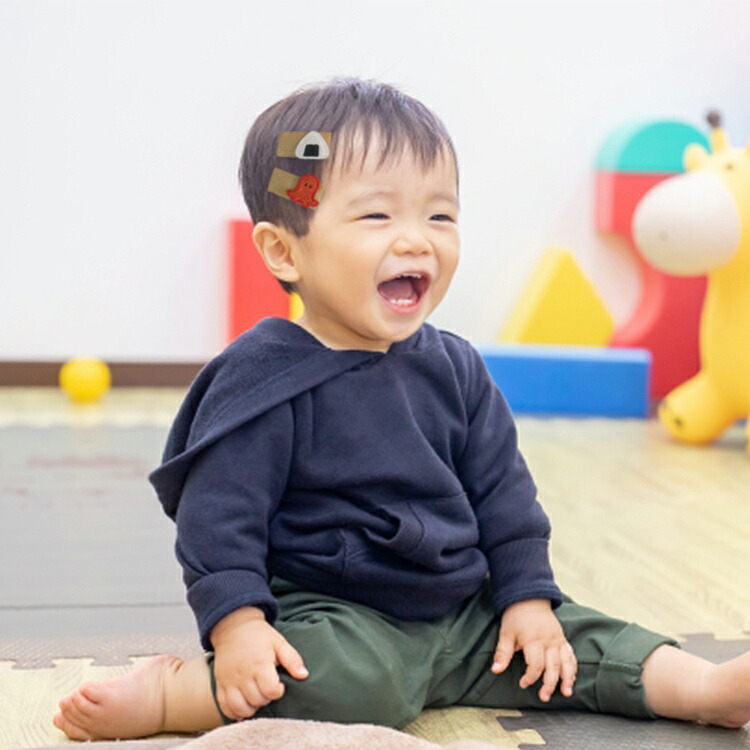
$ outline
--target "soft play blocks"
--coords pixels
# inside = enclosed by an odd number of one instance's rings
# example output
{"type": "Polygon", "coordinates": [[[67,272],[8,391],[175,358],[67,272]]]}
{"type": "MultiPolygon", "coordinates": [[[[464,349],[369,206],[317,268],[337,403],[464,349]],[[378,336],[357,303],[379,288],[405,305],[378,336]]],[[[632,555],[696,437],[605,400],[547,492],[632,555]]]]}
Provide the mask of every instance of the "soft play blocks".
{"type": "Polygon", "coordinates": [[[253,242],[253,222],[244,220],[229,221],[228,231],[229,249],[229,317],[228,336],[231,341],[264,317],[273,316],[287,318],[290,312],[290,302],[289,297],[266,267],[253,242]]]}
{"type": "Polygon", "coordinates": [[[606,307],[594,288],[579,268],[570,252],[561,247],[551,247],[543,255],[499,338],[500,342],[510,342],[536,344],[560,344],[602,346],[608,345],[614,330],[614,322],[606,307]]]}
{"type": "Polygon", "coordinates": [[[655,398],[663,396],[675,386],[695,373],[699,368],[698,337],[699,320],[706,287],[705,278],[680,278],[662,273],[645,261],[635,245],[631,228],[633,214],[642,197],[653,187],[665,179],[683,171],[682,159],[685,148],[692,143],[707,144],[706,135],[690,125],[676,121],[649,121],[627,123],[614,131],[603,144],[596,159],[596,226],[599,231],[624,237],[637,262],[642,278],[642,291],[634,313],[616,330],[610,346],[648,349],[653,355],[651,394],[655,398]]]}
{"type": "Polygon", "coordinates": [[[490,374],[503,393],[512,411],[517,414],[624,417],[646,417],[649,409],[649,380],[651,357],[649,351],[592,347],[542,346],[508,344],[478,347],[490,374]]]}

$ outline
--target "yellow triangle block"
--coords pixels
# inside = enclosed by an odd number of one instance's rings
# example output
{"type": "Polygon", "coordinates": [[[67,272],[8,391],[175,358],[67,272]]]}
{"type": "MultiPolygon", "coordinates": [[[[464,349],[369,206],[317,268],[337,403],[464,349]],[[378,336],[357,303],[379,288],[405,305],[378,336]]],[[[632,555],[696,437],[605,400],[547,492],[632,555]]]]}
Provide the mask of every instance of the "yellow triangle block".
{"type": "Polygon", "coordinates": [[[499,341],[536,344],[607,346],[614,332],[614,322],[608,310],[592,285],[579,268],[570,252],[562,248],[552,247],[545,252],[527,285],[520,300],[499,337],[499,341]]]}

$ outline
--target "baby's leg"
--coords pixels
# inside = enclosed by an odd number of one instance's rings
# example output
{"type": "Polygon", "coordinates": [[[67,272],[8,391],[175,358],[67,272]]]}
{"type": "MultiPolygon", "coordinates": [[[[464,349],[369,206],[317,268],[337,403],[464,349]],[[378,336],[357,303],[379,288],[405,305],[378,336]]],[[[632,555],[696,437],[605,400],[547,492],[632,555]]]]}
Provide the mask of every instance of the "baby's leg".
{"type": "MultiPolygon", "coordinates": [[[[578,674],[572,698],[566,698],[556,691],[550,703],[542,703],[536,695],[539,684],[522,691],[517,685],[525,668],[521,654],[517,654],[506,673],[498,676],[489,674],[486,665],[484,675],[475,685],[473,691],[462,699],[461,703],[519,708],[581,709],[644,718],[662,717],[707,723],[733,728],[741,727],[750,720],[750,652],[719,665],[680,650],[671,639],[571,602],[566,602],[555,611],[578,658],[578,674]]],[[[488,665],[495,642],[493,638],[488,638],[476,655],[485,653],[488,665]]]]}
{"type": "Polygon", "coordinates": [[[440,634],[430,623],[400,622],[367,607],[332,597],[297,589],[291,584],[274,579],[272,590],[280,601],[280,615],[274,626],[302,656],[310,675],[302,682],[281,672],[285,690],[283,697],[258,710],[257,717],[289,718],[346,723],[367,723],[400,728],[415,719],[422,710],[433,663],[443,644],[440,634]]]}
{"type": "Polygon", "coordinates": [[[491,626],[484,632],[476,655],[481,672],[474,668],[478,679],[460,701],[464,704],[523,709],[584,710],[648,719],[656,718],[656,713],[648,704],[642,679],[643,663],[658,649],[663,647],[679,652],[673,639],[652,632],[631,623],[611,617],[568,600],[554,611],[576,655],[578,668],[572,697],[565,697],[557,689],[549,702],[543,703],[537,695],[542,681],[525,689],[520,688],[519,681],[525,670],[523,654],[517,653],[506,671],[497,676],[489,670],[497,638],[497,623],[490,608],[485,618],[491,626]]]}
{"type": "Polygon", "coordinates": [[[732,728],[741,727],[750,720],[750,652],[722,664],[717,665],[669,646],[663,646],[656,649],[644,662],[642,677],[647,703],[653,712],[663,717],[703,722],[732,728]]]}
{"type": "Polygon", "coordinates": [[[212,695],[208,667],[203,657],[184,661],[173,656],[157,656],[126,674],[112,679],[94,683],[86,683],[60,702],[60,710],[52,722],[72,740],[121,739],[144,737],[163,732],[183,732],[190,733],[209,730],[222,725],[222,720],[212,695]]]}

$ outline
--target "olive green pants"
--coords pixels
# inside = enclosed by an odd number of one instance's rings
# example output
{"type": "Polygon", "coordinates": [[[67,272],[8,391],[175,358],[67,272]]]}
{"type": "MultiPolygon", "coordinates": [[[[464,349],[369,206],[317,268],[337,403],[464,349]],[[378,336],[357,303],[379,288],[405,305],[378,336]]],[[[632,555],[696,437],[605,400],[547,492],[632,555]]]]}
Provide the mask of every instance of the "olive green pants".
{"type": "MultiPolygon", "coordinates": [[[[661,644],[678,645],[673,640],[566,600],[555,612],[577,657],[578,670],[573,697],[563,697],[557,689],[549,703],[542,703],[537,696],[540,684],[522,690],[518,684],[526,666],[520,651],[501,676],[490,671],[498,636],[499,619],[493,612],[488,581],[471,598],[439,620],[432,622],[403,622],[365,606],[302,590],[288,582],[273,578],[270,586],[281,607],[275,626],[301,655],[310,674],[302,682],[279,670],[286,690],[282,698],[259,710],[255,715],[353,723],[370,723],[400,728],[414,720],[424,708],[457,705],[502,708],[539,708],[587,710],[636,717],[655,718],[646,703],[641,679],[642,663],[661,644]]],[[[215,697],[213,654],[207,655],[215,697]]]]}

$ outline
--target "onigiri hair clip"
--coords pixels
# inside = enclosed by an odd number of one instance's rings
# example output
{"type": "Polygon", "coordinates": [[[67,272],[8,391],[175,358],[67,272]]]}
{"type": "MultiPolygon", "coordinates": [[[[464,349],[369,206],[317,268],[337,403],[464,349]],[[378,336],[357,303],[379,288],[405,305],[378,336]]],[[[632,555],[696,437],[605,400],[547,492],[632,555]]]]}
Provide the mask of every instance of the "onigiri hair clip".
{"type": "Polygon", "coordinates": [[[314,131],[281,132],[278,138],[276,155],[282,157],[291,157],[306,160],[324,160],[330,156],[331,133],[314,131]]]}

